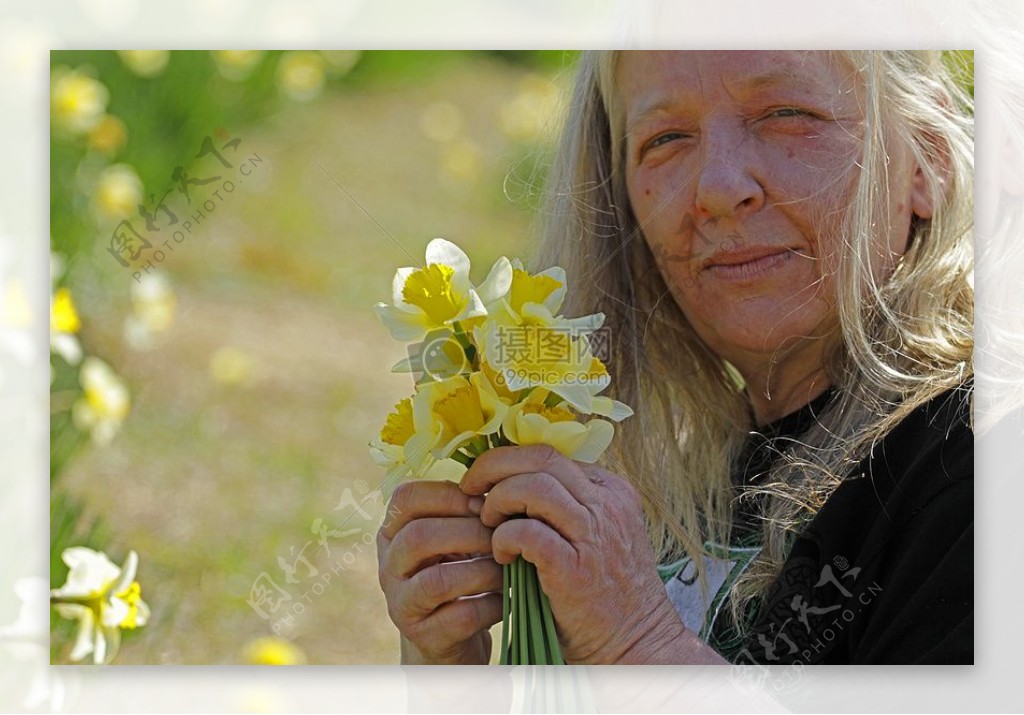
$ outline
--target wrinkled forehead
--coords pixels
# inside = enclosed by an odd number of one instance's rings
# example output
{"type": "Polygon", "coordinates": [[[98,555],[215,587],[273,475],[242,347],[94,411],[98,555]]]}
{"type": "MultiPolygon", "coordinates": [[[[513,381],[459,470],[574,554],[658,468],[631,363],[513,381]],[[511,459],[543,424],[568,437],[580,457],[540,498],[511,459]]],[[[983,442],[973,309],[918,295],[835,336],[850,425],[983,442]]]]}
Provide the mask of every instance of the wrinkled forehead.
{"type": "Polygon", "coordinates": [[[626,122],[653,107],[673,105],[702,106],[726,99],[742,99],[776,91],[822,100],[848,98],[856,92],[858,74],[842,54],[830,51],[623,51],[610,58],[612,65],[606,79],[613,84],[613,121],[626,122]]]}

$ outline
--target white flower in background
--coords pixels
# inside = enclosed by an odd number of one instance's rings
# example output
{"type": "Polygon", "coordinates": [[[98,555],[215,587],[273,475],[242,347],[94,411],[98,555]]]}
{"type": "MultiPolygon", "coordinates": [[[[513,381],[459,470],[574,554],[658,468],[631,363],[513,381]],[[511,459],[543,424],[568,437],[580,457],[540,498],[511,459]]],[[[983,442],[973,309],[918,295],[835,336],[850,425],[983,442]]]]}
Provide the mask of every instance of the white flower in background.
{"type": "Polygon", "coordinates": [[[227,79],[234,81],[241,81],[247,78],[263,57],[264,52],[257,50],[218,50],[211,52],[219,73],[227,79]]]}
{"type": "Polygon", "coordinates": [[[72,70],[66,67],[57,67],[51,75],[51,118],[56,124],[73,133],[80,134],[92,130],[104,116],[110,93],[103,84],[82,70],[72,70]]]}
{"type": "Polygon", "coordinates": [[[135,579],[138,562],[137,553],[130,551],[122,568],[118,567],[103,553],[84,547],[74,547],[63,550],[62,559],[70,570],[65,585],[50,592],[51,602],[62,617],[79,621],[78,635],[69,657],[73,661],[79,661],[92,654],[95,665],[109,663],[118,651],[122,629],[132,629],[146,624],[150,612],[148,606],[141,599],[141,587],[135,579]]]}
{"type": "Polygon", "coordinates": [[[508,290],[511,280],[512,270],[510,262],[504,257],[497,261],[482,284],[475,288],[469,280],[470,262],[468,256],[456,245],[442,238],[435,238],[426,246],[426,265],[420,268],[409,267],[401,268],[395,274],[392,286],[394,304],[378,303],[375,307],[376,313],[395,339],[402,341],[420,340],[429,331],[444,328],[451,329],[455,322],[486,315],[485,303],[495,301],[508,290]]]}
{"type": "Polygon", "coordinates": [[[127,388],[106,362],[89,355],[82,363],[79,379],[85,394],[72,406],[72,421],[78,429],[90,432],[93,440],[100,444],[107,444],[118,431],[130,408],[130,398],[127,388]]]}
{"type": "Polygon", "coordinates": [[[97,180],[93,197],[94,207],[100,218],[112,221],[119,221],[130,217],[136,213],[139,205],[143,203],[144,188],[142,182],[133,168],[125,164],[117,164],[105,168],[100,174],[97,180]]]}
{"type": "Polygon", "coordinates": [[[135,74],[145,78],[151,78],[161,73],[168,63],[170,56],[170,52],[166,50],[119,50],[118,54],[124,64],[135,74]]]}
{"type": "Polygon", "coordinates": [[[318,96],[324,86],[325,78],[325,60],[319,53],[312,51],[289,51],[282,54],[278,67],[278,85],[285,95],[296,101],[308,101],[318,96]]]}
{"type": "Polygon", "coordinates": [[[155,336],[168,330],[173,323],[176,309],[176,296],[164,274],[159,272],[154,272],[142,276],[139,280],[132,283],[131,291],[132,299],[132,313],[127,319],[125,325],[125,336],[129,344],[136,349],[147,349],[152,347],[155,336]]]}

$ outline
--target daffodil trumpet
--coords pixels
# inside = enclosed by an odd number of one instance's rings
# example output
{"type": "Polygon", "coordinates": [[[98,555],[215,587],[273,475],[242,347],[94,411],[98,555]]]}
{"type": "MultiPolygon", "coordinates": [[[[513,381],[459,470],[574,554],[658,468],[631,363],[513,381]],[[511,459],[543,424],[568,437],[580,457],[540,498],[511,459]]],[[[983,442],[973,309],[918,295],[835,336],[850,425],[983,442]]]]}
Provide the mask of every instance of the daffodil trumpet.
{"type": "MultiPolygon", "coordinates": [[[[410,343],[406,355],[391,371],[414,373],[414,394],[398,402],[369,446],[373,461],[388,469],[381,490],[387,497],[402,479],[426,477],[437,463],[450,460],[469,468],[486,450],[509,445],[548,444],[570,459],[590,463],[598,461],[615,436],[614,424],[633,414],[629,406],[601,394],[612,382],[604,361],[594,353],[591,339],[604,321],[603,313],[568,318],[560,313],[567,289],[566,271],[556,266],[532,275],[518,259],[498,258],[481,284],[471,283],[469,257],[453,243],[437,238],[428,244],[422,266],[398,269],[392,282],[392,303],[379,302],[374,310],[394,338],[410,343]]],[[[564,664],[550,602],[541,589],[535,566],[520,557],[504,568],[501,664],[564,664]]]]}

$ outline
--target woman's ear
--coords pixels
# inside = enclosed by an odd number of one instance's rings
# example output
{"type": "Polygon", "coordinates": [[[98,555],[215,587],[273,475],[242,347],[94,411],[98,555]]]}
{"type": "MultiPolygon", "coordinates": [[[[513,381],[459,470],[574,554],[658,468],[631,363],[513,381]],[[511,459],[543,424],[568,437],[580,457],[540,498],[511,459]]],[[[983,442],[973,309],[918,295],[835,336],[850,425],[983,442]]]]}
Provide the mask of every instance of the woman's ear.
{"type": "MultiPolygon", "coordinates": [[[[934,211],[934,197],[924,173],[920,166],[915,164],[912,184],[911,201],[911,208],[912,214],[922,219],[930,219],[934,211]]],[[[941,174],[938,180],[943,181],[941,174]]]]}

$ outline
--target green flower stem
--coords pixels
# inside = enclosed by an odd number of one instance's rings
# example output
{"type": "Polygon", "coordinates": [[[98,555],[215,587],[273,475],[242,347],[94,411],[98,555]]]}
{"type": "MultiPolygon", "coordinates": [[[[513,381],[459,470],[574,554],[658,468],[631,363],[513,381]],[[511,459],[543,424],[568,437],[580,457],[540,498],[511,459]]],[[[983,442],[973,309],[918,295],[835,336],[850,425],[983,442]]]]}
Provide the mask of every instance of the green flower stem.
{"type": "Polygon", "coordinates": [[[527,581],[526,595],[528,600],[529,621],[532,649],[532,655],[531,664],[546,665],[550,663],[543,623],[539,594],[538,574],[534,564],[526,563],[527,581]]]}
{"type": "Polygon", "coordinates": [[[538,589],[542,616],[546,640],[551,652],[550,664],[564,665],[565,661],[562,655],[549,600],[547,596],[542,590],[538,589]]]}
{"type": "Polygon", "coordinates": [[[525,562],[520,555],[514,562],[517,572],[516,605],[518,620],[517,628],[518,638],[519,664],[530,664],[529,641],[529,632],[526,620],[528,616],[528,608],[526,599],[525,578],[525,562]]]}
{"type": "Polygon", "coordinates": [[[503,583],[502,594],[503,610],[501,634],[501,647],[500,651],[499,664],[505,665],[509,664],[509,644],[510,597],[510,590],[512,585],[511,570],[511,564],[506,564],[502,566],[503,576],[503,583]]]}
{"type": "Polygon", "coordinates": [[[452,453],[451,458],[460,463],[464,465],[468,468],[473,464],[475,457],[464,453],[459,450],[452,453]]]}

